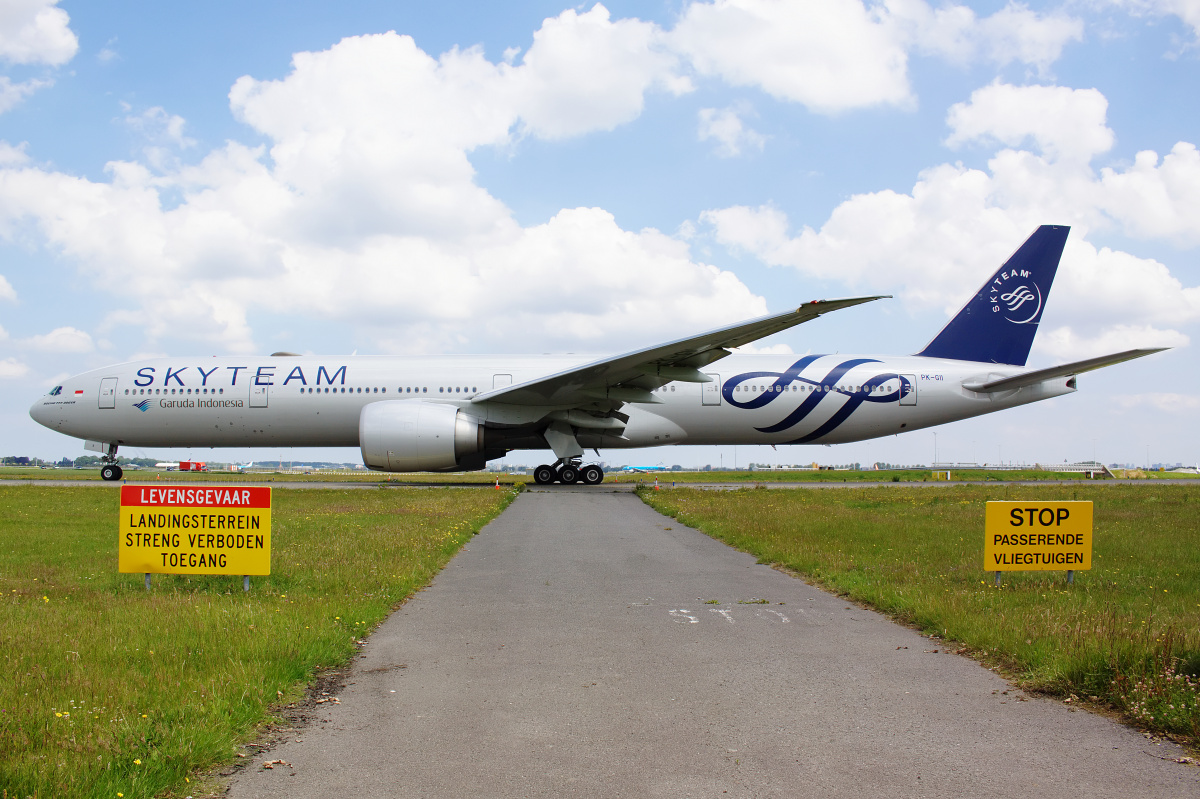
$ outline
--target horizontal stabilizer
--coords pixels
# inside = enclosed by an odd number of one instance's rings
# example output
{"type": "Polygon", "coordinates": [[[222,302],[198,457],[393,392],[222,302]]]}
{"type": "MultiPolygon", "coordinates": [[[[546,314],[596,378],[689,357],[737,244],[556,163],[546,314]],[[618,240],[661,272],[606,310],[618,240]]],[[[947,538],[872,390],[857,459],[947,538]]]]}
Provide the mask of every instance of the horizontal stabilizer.
{"type": "Polygon", "coordinates": [[[1159,352],[1170,348],[1151,348],[1147,349],[1135,349],[1025,373],[984,383],[964,382],[963,387],[969,390],[984,393],[988,393],[1012,390],[1033,385],[1050,379],[1072,375],[1094,370],[1159,352]]]}

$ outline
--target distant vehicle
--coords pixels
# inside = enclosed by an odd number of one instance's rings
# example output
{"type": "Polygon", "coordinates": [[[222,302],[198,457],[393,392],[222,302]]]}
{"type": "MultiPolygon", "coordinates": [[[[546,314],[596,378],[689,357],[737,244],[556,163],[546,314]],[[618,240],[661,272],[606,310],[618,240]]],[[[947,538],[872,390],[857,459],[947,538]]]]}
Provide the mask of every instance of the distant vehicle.
{"type": "Polygon", "coordinates": [[[205,462],[191,461],[181,461],[178,465],[179,471],[206,472],[208,471],[207,466],[205,462]]]}
{"type": "Polygon", "coordinates": [[[47,428],[84,439],[86,449],[103,453],[103,479],[118,480],[117,447],[229,447],[358,446],[367,467],[382,471],[471,471],[517,450],[551,450],[557,460],[534,469],[535,482],[598,483],[604,478],[599,464],[582,464],[586,449],[655,447],[664,445],[839,444],[910,432],[1075,392],[1078,374],[1161,351],[1136,349],[1037,370],[1024,368],[1070,229],[1065,226],[1045,225],[1036,230],[920,352],[912,355],[735,355],[734,349],[832,312],[883,298],[878,296],[812,301],[795,309],[589,362],[573,356],[451,356],[323,357],[278,353],[273,356],[153,359],[108,367],[73,377],[33,404],[29,414],[47,428]]]}
{"type": "Polygon", "coordinates": [[[666,467],[661,465],[657,466],[626,466],[621,469],[622,472],[634,473],[666,471],[666,467]]]}

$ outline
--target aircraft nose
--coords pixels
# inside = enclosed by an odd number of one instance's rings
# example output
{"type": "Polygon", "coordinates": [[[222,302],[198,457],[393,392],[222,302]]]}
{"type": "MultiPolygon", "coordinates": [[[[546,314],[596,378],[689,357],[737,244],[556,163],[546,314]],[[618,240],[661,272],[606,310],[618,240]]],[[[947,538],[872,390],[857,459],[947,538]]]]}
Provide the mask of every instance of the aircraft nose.
{"type": "Polygon", "coordinates": [[[29,413],[32,419],[44,426],[50,426],[50,417],[51,415],[49,407],[45,405],[45,398],[43,397],[36,400],[30,408],[29,413]]]}

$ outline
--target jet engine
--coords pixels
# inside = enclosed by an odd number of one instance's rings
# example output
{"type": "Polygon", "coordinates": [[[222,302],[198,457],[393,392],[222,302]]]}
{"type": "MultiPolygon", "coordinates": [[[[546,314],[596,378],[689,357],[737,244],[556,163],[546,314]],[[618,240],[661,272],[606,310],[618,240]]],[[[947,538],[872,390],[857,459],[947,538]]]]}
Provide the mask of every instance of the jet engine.
{"type": "Polygon", "coordinates": [[[481,452],[484,447],[484,426],[480,420],[465,413],[455,406],[414,400],[376,402],[367,405],[361,410],[359,426],[360,447],[364,463],[371,469],[383,471],[444,471],[461,467],[460,458],[481,452]]]}

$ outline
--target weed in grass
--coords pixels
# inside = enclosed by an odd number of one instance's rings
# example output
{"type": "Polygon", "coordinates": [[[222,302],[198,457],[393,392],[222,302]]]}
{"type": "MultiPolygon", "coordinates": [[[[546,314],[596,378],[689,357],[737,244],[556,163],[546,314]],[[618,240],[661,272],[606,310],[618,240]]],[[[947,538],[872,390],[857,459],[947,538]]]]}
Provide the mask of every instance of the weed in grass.
{"type": "Polygon", "coordinates": [[[90,488],[0,487],[0,663],[7,678],[0,682],[0,783],[10,796],[152,796],[187,785],[189,774],[233,761],[235,749],[271,718],[271,706],[294,699],[317,671],[344,663],[357,651],[357,644],[403,599],[422,586],[516,494],[475,489],[278,491],[274,496],[272,575],[254,578],[251,593],[243,593],[240,578],[156,574],[151,592],[144,591],[141,576],[116,573],[118,493],[90,488]]]}
{"type": "Polygon", "coordinates": [[[874,606],[926,632],[958,641],[985,663],[1014,675],[1023,687],[1060,696],[1087,696],[1120,710],[1150,730],[1200,742],[1198,693],[1200,666],[1200,538],[1191,509],[1200,498],[1200,487],[1145,484],[1136,486],[1029,487],[953,486],[932,494],[926,490],[887,487],[822,491],[704,491],[642,492],[643,499],[657,509],[769,563],[778,563],[846,597],[874,606]],[[1071,497],[1095,502],[1093,569],[1078,573],[1072,587],[1061,572],[1009,572],[998,588],[982,565],[984,503],[990,499],[1062,500],[1071,497]]]}

